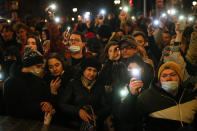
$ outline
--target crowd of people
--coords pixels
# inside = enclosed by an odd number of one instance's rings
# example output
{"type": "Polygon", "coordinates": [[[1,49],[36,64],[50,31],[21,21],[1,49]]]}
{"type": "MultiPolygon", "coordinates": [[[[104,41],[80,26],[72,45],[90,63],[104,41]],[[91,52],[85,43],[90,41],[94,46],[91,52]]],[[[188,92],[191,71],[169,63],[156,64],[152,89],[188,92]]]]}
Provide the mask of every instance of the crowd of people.
{"type": "Polygon", "coordinates": [[[99,15],[94,18],[91,17],[87,18],[79,17],[77,22],[73,23],[66,21],[57,24],[53,20],[53,14],[46,9],[47,19],[49,21],[39,19],[29,18],[25,20],[18,20],[8,24],[6,20],[0,20],[0,110],[0,114],[25,119],[33,119],[41,121],[47,121],[44,119],[51,119],[50,124],[54,124],[64,126],[83,131],[93,130],[104,131],[102,130],[110,131],[114,130],[121,131],[135,131],[139,130],[152,131],[174,131],[183,130],[193,131],[197,130],[197,76],[197,20],[187,21],[183,30],[178,19],[178,15],[161,18],[158,26],[154,25],[151,18],[145,16],[140,12],[136,13],[136,18],[132,20],[127,12],[123,11],[116,17],[112,12],[106,16],[99,15]]]}

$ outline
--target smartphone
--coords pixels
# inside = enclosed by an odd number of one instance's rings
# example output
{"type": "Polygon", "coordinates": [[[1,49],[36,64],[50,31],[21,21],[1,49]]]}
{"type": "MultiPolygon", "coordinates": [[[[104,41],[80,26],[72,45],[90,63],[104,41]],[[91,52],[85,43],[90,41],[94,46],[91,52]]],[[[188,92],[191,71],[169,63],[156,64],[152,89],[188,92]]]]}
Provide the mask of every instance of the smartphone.
{"type": "Polygon", "coordinates": [[[178,21],[179,27],[179,29],[177,30],[182,31],[185,29],[186,22],[186,19],[184,19],[186,18],[182,19],[178,21]]]}

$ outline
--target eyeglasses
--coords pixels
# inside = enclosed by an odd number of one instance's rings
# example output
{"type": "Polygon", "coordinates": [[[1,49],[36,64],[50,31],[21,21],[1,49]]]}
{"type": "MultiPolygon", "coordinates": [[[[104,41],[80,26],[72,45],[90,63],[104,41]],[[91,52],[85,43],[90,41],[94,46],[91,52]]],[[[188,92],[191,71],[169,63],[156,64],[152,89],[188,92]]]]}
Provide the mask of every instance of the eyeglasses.
{"type": "Polygon", "coordinates": [[[69,43],[81,42],[81,40],[79,39],[71,39],[70,38],[69,43]]]}
{"type": "Polygon", "coordinates": [[[120,46],[120,50],[127,49],[136,49],[136,47],[129,45],[121,47],[120,46]]]}

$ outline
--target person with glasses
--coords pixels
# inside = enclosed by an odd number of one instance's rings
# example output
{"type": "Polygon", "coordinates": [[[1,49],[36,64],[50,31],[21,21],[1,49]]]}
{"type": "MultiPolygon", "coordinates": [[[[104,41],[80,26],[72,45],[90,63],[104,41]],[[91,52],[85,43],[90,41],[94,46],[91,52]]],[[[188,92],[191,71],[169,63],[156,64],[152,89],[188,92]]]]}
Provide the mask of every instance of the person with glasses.
{"type": "Polygon", "coordinates": [[[139,50],[137,45],[134,39],[131,37],[127,35],[128,36],[124,36],[122,39],[119,44],[120,48],[121,56],[121,61],[126,64],[126,63],[128,59],[129,58],[138,53],[139,53],[139,50]]]}
{"type": "Polygon", "coordinates": [[[69,45],[68,50],[66,53],[70,52],[70,56],[68,57],[66,61],[66,65],[70,68],[71,72],[70,72],[74,78],[75,75],[76,77],[76,73],[77,75],[81,67],[80,65],[81,61],[85,58],[84,51],[85,43],[85,39],[84,35],[79,32],[73,32],[70,37],[69,41],[69,45]]]}
{"type": "Polygon", "coordinates": [[[148,57],[149,58],[153,61],[155,67],[157,67],[158,64],[160,60],[161,55],[160,51],[155,43],[154,37],[153,37],[152,33],[152,29],[150,29],[148,28],[152,28],[153,27],[148,27],[147,31],[148,29],[149,34],[148,32],[148,37],[146,36],[144,32],[140,31],[135,31],[133,34],[133,36],[137,44],[137,45],[141,46],[145,50],[148,57]]]}

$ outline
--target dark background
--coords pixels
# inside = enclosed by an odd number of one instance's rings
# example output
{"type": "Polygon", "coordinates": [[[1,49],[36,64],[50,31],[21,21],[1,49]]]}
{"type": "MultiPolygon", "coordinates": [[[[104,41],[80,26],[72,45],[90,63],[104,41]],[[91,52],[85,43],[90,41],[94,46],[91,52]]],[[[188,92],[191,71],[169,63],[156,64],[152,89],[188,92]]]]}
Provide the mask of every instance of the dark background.
{"type": "MultiPolygon", "coordinates": [[[[111,12],[117,13],[119,11],[118,9],[119,7],[114,5],[114,0],[55,0],[55,4],[56,3],[58,7],[57,12],[58,15],[63,17],[69,14],[71,16],[73,15],[72,8],[76,7],[77,9],[78,7],[78,11],[76,15],[80,14],[80,16],[83,12],[88,11],[93,12],[93,14],[95,14],[99,12],[99,9],[104,8],[106,9],[108,13],[111,12]]],[[[30,15],[38,17],[43,16],[44,12],[44,9],[54,1],[50,0],[18,0],[19,4],[19,8],[18,13],[20,17],[25,17],[26,15],[30,15]]],[[[133,0],[134,5],[133,7],[133,11],[136,11],[131,13],[135,14],[138,11],[143,11],[143,0],[133,0]]],[[[7,15],[9,18],[10,11],[3,7],[3,5],[7,5],[4,3],[10,3],[8,2],[12,0],[0,0],[0,14],[7,15]]],[[[186,11],[191,9],[192,3],[193,0],[182,0],[183,2],[185,12],[186,11]]],[[[147,7],[148,11],[155,8],[155,1],[157,0],[147,0],[147,7]]],[[[120,0],[123,1],[130,1],[128,0],[120,0]]],[[[171,0],[164,0],[165,2],[171,0]]]]}

